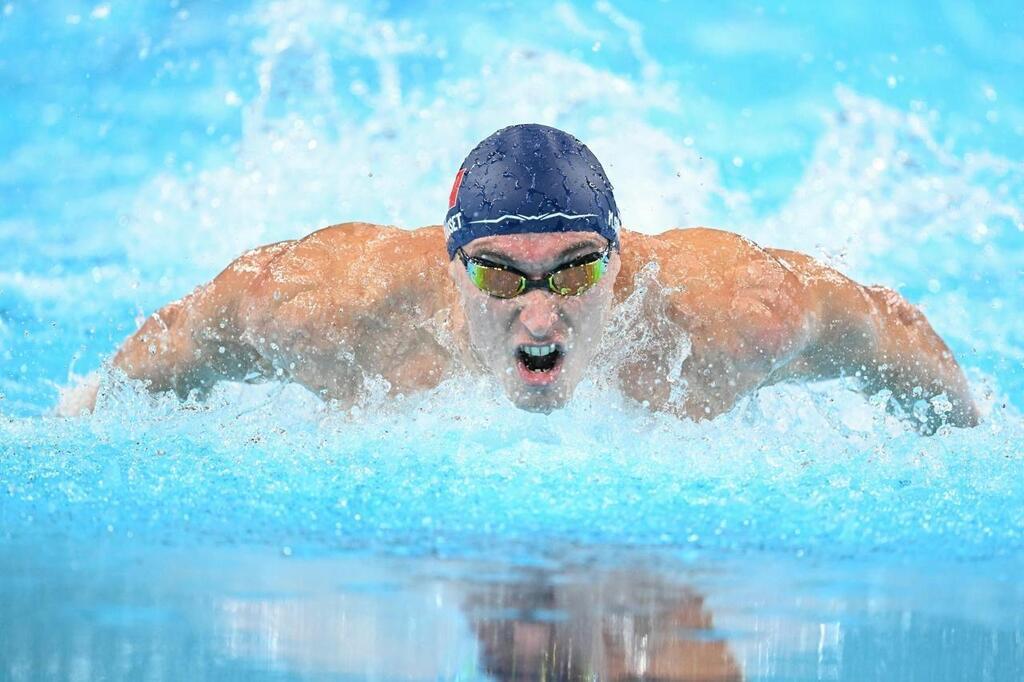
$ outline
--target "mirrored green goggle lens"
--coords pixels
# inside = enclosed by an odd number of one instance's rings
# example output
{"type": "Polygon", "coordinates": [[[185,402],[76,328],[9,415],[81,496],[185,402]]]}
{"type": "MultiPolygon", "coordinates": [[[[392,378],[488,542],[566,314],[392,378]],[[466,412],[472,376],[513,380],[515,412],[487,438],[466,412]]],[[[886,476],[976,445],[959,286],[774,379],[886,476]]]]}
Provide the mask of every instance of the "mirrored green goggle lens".
{"type": "Polygon", "coordinates": [[[525,288],[526,282],[525,278],[507,270],[489,267],[470,262],[466,266],[470,278],[477,287],[490,295],[502,298],[508,298],[518,295],[525,288]]]}
{"type": "Polygon", "coordinates": [[[606,270],[608,261],[606,257],[597,260],[561,270],[551,275],[549,279],[549,286],[552,290],[561,295],[579,295],[597,283],[603,276],[606,270]]]}

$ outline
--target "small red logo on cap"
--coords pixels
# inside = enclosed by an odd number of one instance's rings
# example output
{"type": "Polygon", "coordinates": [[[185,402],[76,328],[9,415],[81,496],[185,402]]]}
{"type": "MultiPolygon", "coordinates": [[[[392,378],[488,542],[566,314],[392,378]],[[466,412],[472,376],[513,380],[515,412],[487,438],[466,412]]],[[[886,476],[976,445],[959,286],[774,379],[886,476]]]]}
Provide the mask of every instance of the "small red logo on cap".
{"type": "Polygon", "coordinates": [[[453,208],[455,205],[459,189],[465,173],[465,169],[460,169],[455,178],[451,191],[449,199],[449,209],[453,208]]]}

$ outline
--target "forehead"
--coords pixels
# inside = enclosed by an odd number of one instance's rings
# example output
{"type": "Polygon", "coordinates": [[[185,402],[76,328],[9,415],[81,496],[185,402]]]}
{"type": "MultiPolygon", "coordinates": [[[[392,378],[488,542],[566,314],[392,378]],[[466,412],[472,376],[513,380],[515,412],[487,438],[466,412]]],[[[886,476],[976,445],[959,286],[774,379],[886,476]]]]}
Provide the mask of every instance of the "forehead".
{"type": "Polygon", "coordinates": [[[563,254],[574,247],[584,250],[588,248],[603,249],[608,242],[602,236],[592,231],[545,233],[533,233],[513,235],[494,235],[475,240],[465,247],[466,254],[477,255],[484,253],[504,256],[519,263],[547,262],[563,254]]]}

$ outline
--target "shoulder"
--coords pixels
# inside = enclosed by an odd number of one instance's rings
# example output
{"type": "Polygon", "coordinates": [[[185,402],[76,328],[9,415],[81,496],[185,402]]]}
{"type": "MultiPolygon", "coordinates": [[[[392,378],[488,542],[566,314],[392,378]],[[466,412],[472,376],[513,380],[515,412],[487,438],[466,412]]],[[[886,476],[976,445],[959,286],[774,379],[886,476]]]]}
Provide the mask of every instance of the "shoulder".
{"type": "Polygon", "coordinates": [[[770,252],[742,235],[722,230],[701,227],[671,230],[655,235],[630,235],[631,239],[623,239],[624,252],[635,241],[637,253],[623,257],[632,259],[631,270],[636,273],[649,262],[657,263],[657,279],[666,292],[668,314],[692,333],[729,347],[738,354],[742,348],[754,349],[775,359],[785,355],[799,342],[807,323],[806,289],[794,270],[770,252]]]}
{"type": "Polygon", "coordinates": [[[351,271],[356,265],[360,268],[384,266],[407,262],[411,259],[418,262],[443,259],[445,251],[441,227],[429,227],[411,230],[368,223],[353,222],[330,226],[316,231],[303,238],[290,243],[268,263],[266,276],[277,279],[286,277],[303,279],[310,277],[322,282],[322,275],[351,271]]]}
{"type": "Polygon", "coordinates": [[[411,290],[425,299],[442,284],[447,260],[441,227],[429,227],[412,230],[357,222],[329,226],[274,250],[262,263],[258,273],[253,276],[245,290],[243,312],[250,322],[275,318],[280,322],[315,317],[319,312],[334,316],[339,308],[355,311],[399,299],[402,291],[411,290]]]}
{"type": "Polygon", "coordinates": [[[774,256],[751,240],[738,234],[722,230],[701,227],[697,228],[673,229],[654,235],[627,232],[623,238],[623,271],[628,275],[654,263],[659,271],[658,280],[668,287],[682,287],[702,295],[718,292],[731,293],[741,292],[750,287],[779,286],[798,283],[792,270],[774,256]]]}
{"type": "Polygon", "coordinates": [[[314,288],[322,289],[332,283],[361,285],[349,293],[357,295],[372,291],[375,282],[388,282],[407,273],[425,271],[428,266],[436,265],[443,271],[445,264],[443,234],[439,226],[409,230],[367,223],[345,223],[324,228],[292,242],[287,242],[262,263],[262,268],[253,282],[253,294],[271,287],[283,292],[314,288]]]}

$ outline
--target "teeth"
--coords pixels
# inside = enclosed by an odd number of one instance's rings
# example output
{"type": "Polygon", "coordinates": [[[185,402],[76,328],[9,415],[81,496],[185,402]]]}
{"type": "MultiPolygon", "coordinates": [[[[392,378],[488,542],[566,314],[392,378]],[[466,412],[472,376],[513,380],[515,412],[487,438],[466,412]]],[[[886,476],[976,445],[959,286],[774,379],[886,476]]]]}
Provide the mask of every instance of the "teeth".
{"type": "Polygon", "coordinates": [[[552,344],[541,346],[522,346],[523,351],[528,355],[540,357],[553,353],[556,349],[556,345],[552,344]]]}

